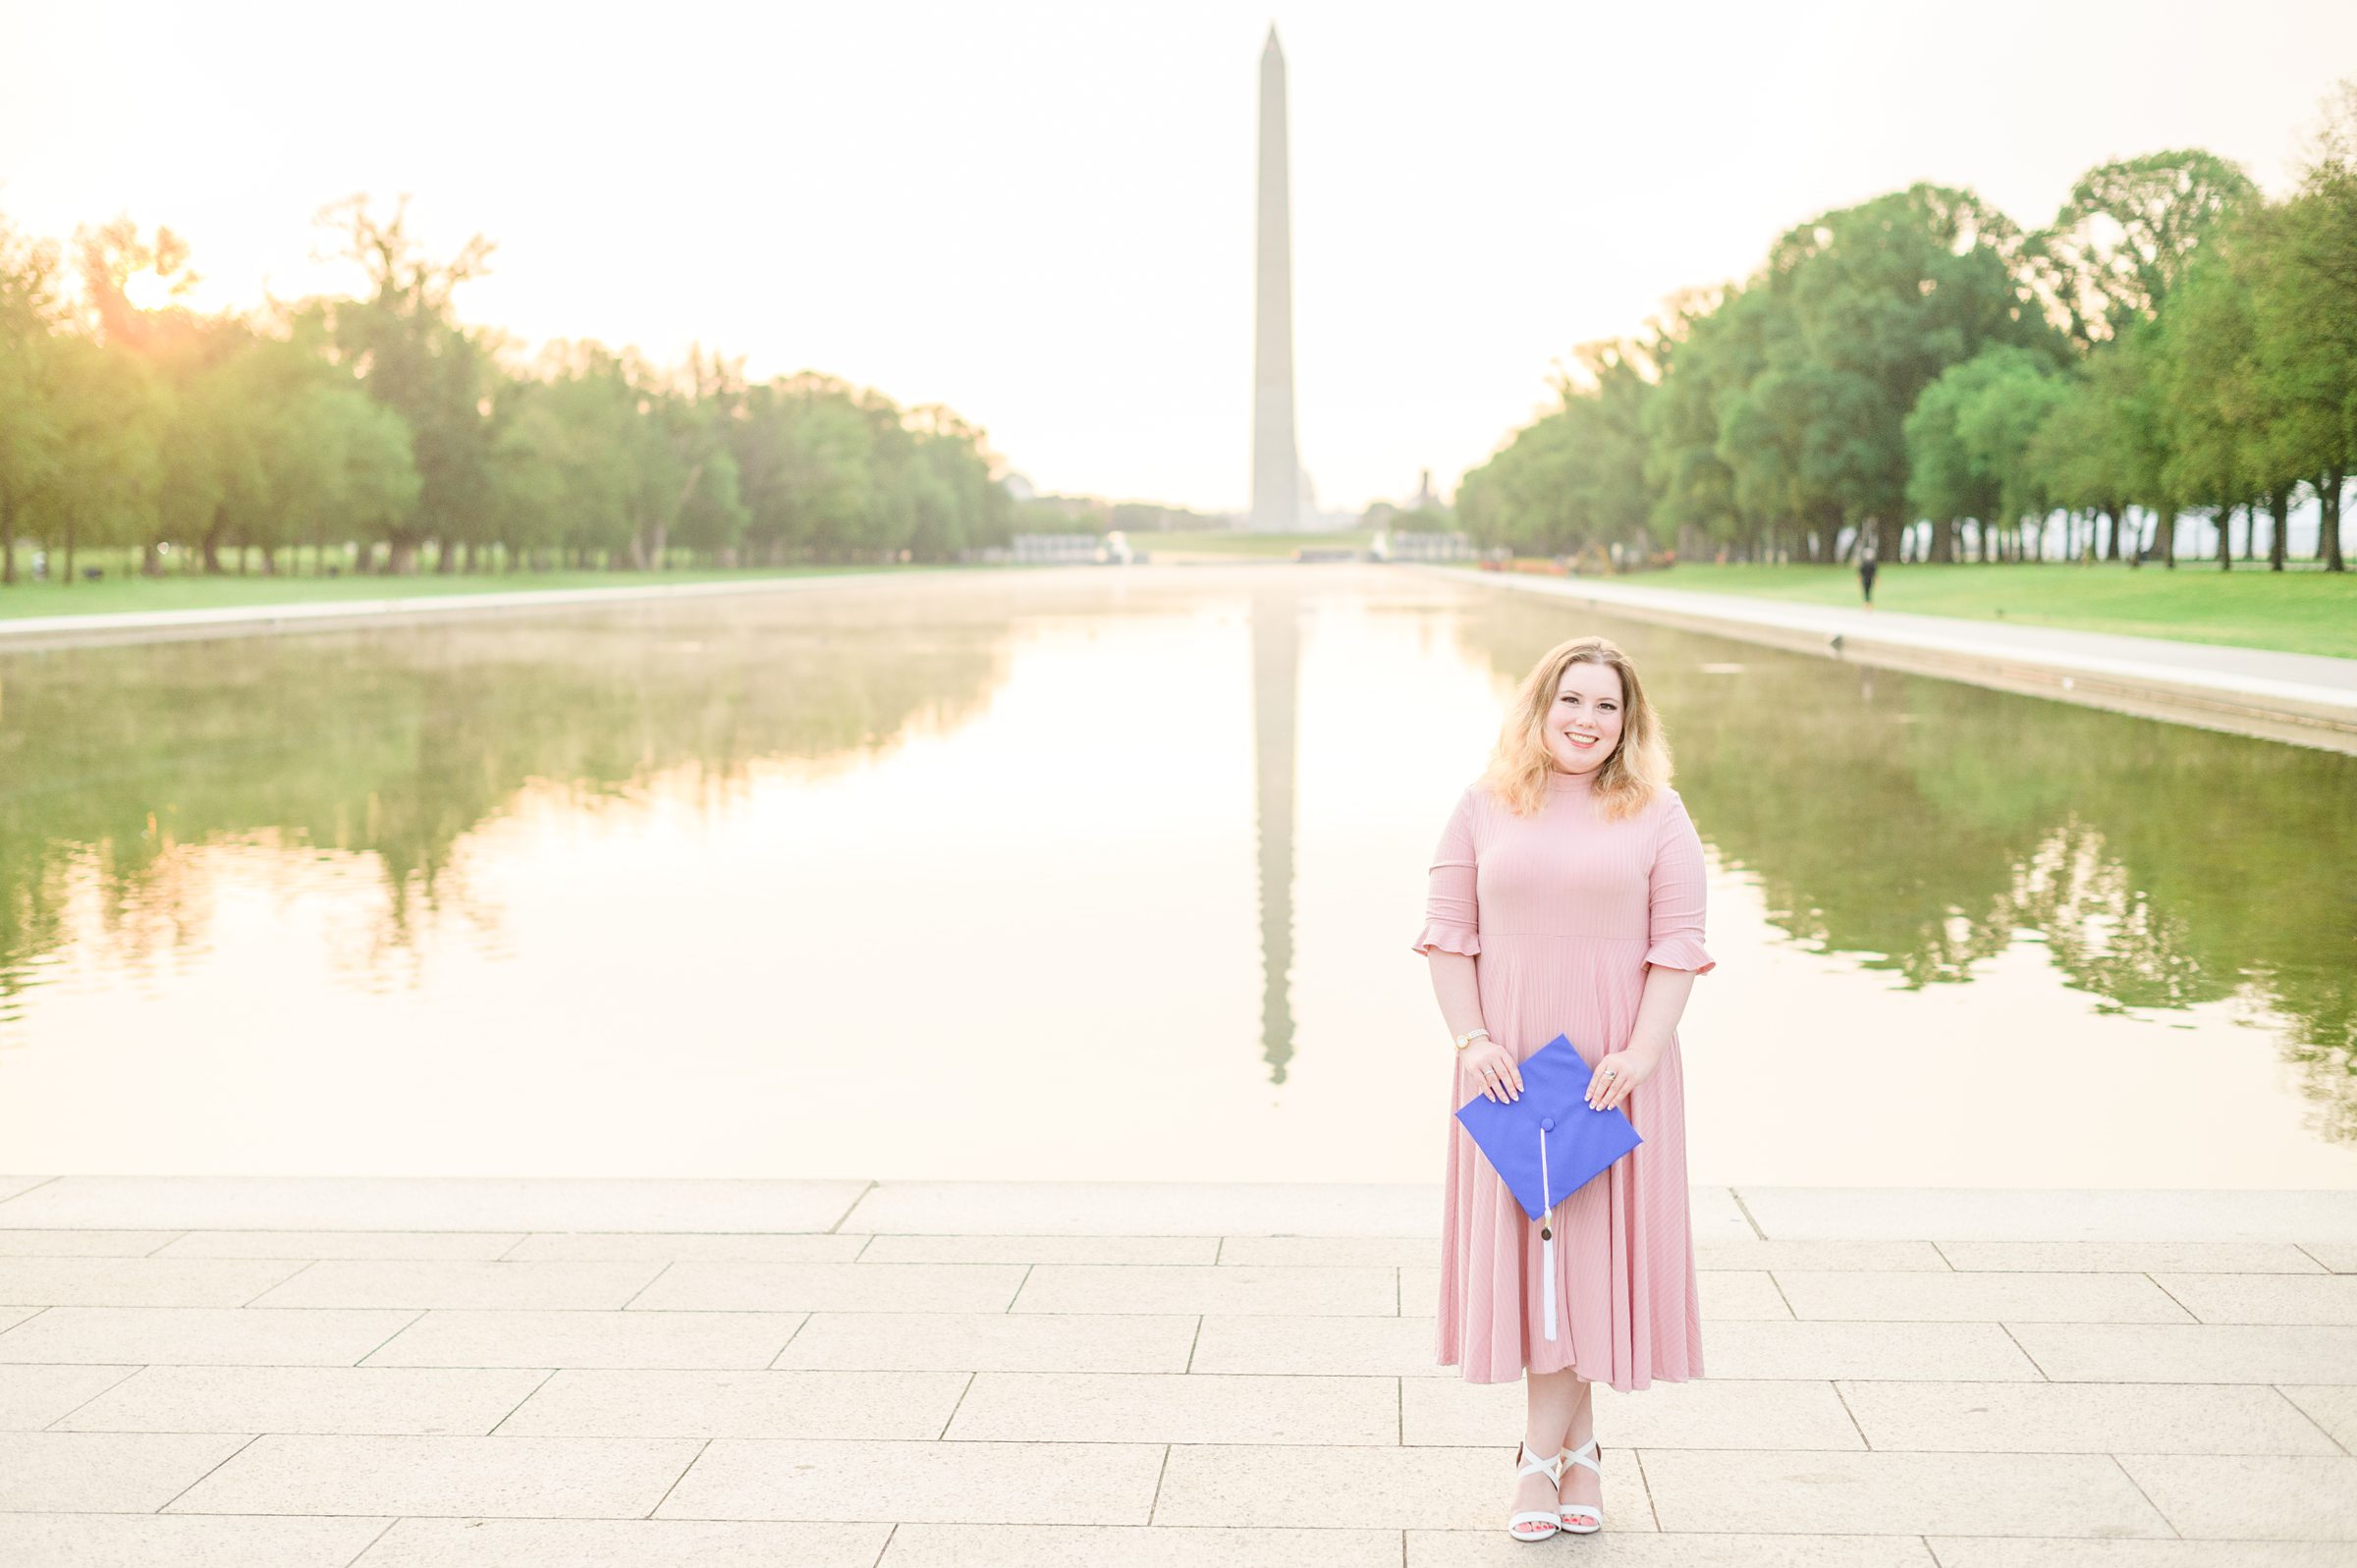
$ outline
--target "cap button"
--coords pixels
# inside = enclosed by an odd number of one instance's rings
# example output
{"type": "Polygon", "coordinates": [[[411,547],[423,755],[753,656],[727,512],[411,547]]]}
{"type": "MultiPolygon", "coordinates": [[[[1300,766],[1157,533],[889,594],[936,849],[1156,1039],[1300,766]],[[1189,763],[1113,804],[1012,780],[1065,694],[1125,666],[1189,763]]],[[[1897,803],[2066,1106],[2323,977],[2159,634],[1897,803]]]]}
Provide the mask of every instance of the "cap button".
{"type": "Polygon", "coordinates": [[[1542,1131],[1551,1131],[1555,1125],[1553,1117],[1543,1117],[1540,1123],[1540,1127],[1542,1131]]]}

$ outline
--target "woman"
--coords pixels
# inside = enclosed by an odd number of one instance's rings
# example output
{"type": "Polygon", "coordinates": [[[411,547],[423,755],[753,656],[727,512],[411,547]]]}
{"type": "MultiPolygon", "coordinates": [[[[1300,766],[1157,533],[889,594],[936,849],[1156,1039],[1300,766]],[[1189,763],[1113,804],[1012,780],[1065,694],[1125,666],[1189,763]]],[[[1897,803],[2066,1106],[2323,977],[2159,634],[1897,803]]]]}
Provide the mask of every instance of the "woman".
{"type": "Polygon", "coordinates": [[[1477,1383],[1527,1379],[1527,1416],[1508,1529],[1519,1541],[1601,1528],[1601,1474],[1589,1388],[1598,1379],[1624,1391],[1702,1376],[1700,1322],[1684,1156],[1682,1063],[1674,1031],[1696,975],[1715,966],[1702,945],[1705,892],[1701,843],[1671,780],[1670,748],[1628,657],[1608,639],[1587,636],[1561,643],[1541,658],[1515,695],[1485,775],[1459,798],[1432,859],[1426,922],[1414,949],[1428,956],[1436,997],[1457,1048],[1451,1095],[1437,1342],[1439,1360],[1477,1383]],[[1555,1207],[1557,1292],[1568,1322],[1545,1338],[1539,1230],[1452,1112],[1476,1095],[1509,1102],[1522,1092],[1517,1061],[1563,1033],[1592,1070],[1587,1103],[1622,1110],[1645,1141],[1555,1207]]]}

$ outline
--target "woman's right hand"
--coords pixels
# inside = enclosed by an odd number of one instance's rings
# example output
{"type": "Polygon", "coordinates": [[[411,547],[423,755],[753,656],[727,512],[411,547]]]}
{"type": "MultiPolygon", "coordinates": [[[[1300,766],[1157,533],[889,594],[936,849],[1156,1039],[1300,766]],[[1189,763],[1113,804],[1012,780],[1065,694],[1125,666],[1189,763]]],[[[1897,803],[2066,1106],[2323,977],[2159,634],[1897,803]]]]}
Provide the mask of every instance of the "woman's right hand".
{"type": "Polygon", "coordinates": [[[1498,1103],[1510,1103],[1522,1094],[1523,1084],[1516,1059],[1507,1049],[1485,1038],[1465,1048],[1461,1054],[1463,1068],[1481,1088],[1484,1097],[1498,1103]]]}

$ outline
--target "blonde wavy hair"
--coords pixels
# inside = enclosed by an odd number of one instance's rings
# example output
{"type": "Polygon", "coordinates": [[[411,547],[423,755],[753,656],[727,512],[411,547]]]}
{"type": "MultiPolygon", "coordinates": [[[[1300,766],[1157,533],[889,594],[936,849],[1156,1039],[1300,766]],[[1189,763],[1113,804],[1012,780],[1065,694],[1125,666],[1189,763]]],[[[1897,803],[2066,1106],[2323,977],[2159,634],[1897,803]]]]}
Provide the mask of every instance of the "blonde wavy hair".
{"type": "Polygon", "coordinates": [[[1643,809],[1673,776],[1671,747],[1658,715],[1646,696],[1632,662],[1616,644],[1601,636],[1583,636],[1561,642],[1541,657],[1521,683],[1507,713],[1482,782],[1517,816],[1528,816],[1543,808],[1555,764],[1544,737],[1564,672],[1574,664],[1602,665],[1617,672],[1623,698],[1623,726],[1614,752],[1596,770],[1592,791],[1605,818],[1623,818],[1643,809]]]}

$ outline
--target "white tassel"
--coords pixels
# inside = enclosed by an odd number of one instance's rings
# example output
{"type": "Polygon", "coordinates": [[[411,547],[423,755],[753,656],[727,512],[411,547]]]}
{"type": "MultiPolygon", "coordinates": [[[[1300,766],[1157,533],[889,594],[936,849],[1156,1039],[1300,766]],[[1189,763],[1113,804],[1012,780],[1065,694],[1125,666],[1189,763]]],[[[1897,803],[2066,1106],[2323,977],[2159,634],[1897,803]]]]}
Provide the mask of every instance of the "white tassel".
{"type": "Polygon", "coordinates": [[[1542,1161],[1542,1198],[1545,1209],[1542,1219],[1542,1252],[1543,1293],[1546,1321],[1544,1337],[1549,1341],[1556,1341],[1557,1288],[1552,1230],[1552,1192],[1548,1169],[1546,1143],[1546,1129],[1543,1125],[1540,1133],[1542,1161]]]}

